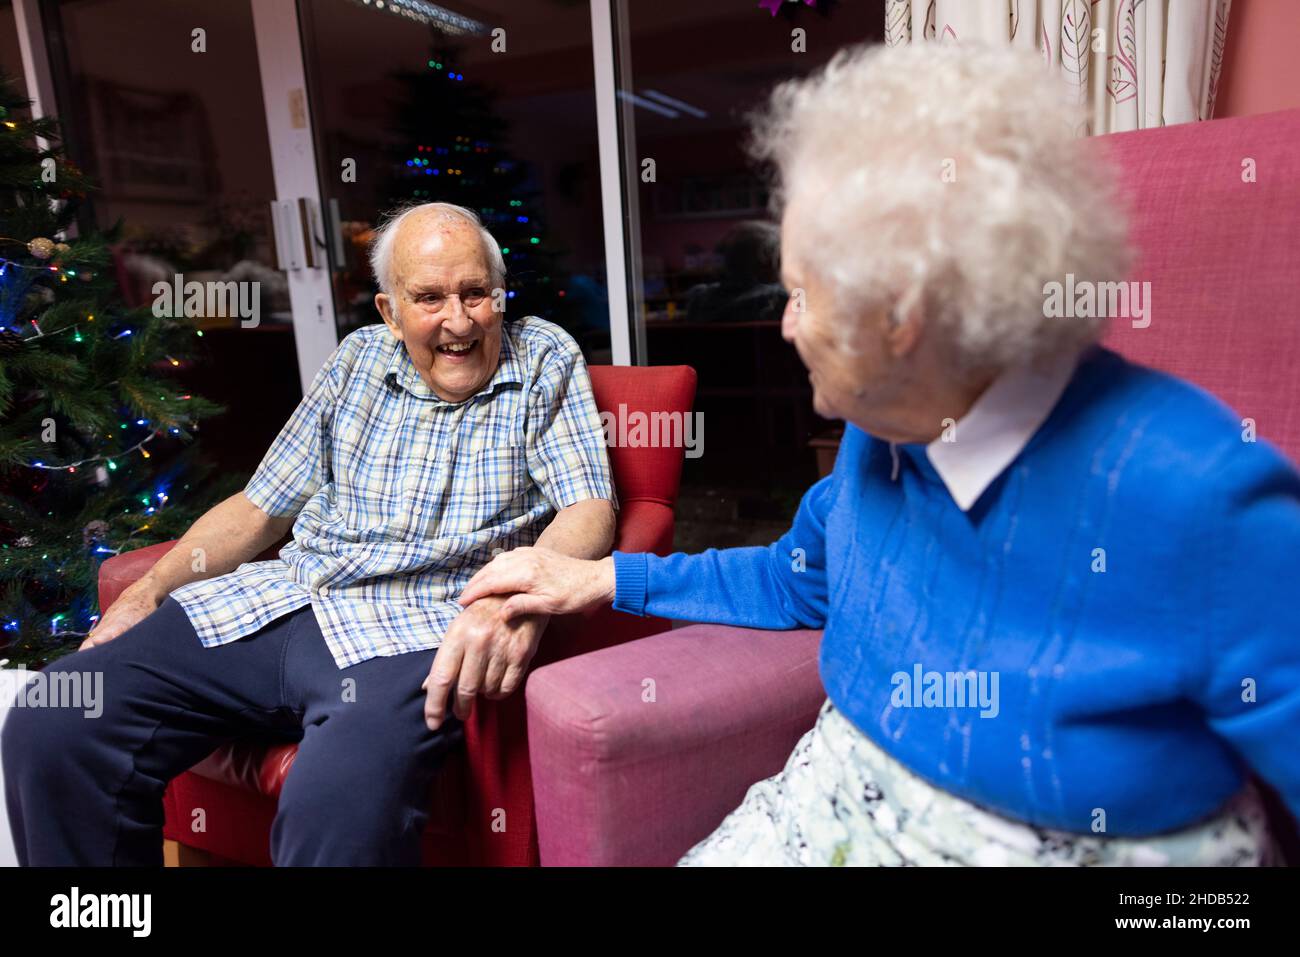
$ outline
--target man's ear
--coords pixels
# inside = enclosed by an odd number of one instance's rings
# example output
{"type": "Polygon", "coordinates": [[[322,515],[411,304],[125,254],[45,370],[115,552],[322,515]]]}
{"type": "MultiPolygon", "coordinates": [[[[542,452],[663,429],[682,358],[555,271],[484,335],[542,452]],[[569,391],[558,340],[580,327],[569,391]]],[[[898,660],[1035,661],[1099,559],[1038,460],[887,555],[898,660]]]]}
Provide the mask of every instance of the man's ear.
{"type": "Polygon", "coordinates": [[[396,339],[402,342],[403,338],[401,325],[392,297],[385,293],[376,293],[374,301],[377,309],[385,323],[396,339]]]}

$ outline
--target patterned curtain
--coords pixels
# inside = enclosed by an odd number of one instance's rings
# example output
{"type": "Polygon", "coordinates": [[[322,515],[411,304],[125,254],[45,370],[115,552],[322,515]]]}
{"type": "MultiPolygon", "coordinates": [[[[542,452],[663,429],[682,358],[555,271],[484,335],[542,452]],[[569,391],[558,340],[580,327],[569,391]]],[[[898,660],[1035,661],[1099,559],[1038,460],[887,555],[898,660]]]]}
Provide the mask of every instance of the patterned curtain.
{"type": "Polygon", "coordinates": [[[1091,106],[1087,132],[1097,134],[1209,119],[1213,114],[1231,0],[886,0],[886,43],[979,41],[984,43],[1003,42],[1039,50],[1048,68],[1062,74],[1076,91],[1080,101],[1091,106]]]}

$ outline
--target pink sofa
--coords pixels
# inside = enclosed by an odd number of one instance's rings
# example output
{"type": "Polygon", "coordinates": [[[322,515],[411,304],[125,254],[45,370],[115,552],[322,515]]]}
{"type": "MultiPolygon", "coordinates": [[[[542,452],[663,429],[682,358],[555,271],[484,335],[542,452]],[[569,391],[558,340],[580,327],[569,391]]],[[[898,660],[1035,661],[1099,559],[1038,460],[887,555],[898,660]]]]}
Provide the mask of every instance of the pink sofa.
{"type": "MultiPolygon", "coordinates": [[[[544,865],[668,865],[715,828],[755,781],[779,771],[798,738],[811,727],[824,696],[817,671],[818,632],[767,632],[703,625],[678,629],[548,665],[531,674],[526,692],[540,858],[544,865]],[[654,701],[643,690],[653,680],[654,701]]],[[[1132,278],[1151,282],[1152,318],[1149,328],[1116,327],[1108,344],[1129,356],[1197,382],[1255,421],[1258,434],[1300,462],[1300,110],[1103,137],[1094,142],[1118,159],[1119,188],[1130,198],[1137,265],[1132,278]],[[1253,166],[1255,182],[1243,179],[1253,166]]]]}

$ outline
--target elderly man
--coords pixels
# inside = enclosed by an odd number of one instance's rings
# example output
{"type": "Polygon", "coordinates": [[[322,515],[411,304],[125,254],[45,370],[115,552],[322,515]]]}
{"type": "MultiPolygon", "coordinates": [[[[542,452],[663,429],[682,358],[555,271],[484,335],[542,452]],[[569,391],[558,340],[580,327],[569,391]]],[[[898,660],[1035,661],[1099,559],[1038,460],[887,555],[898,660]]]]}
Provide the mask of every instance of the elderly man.
{"type": "Polygon", "coordinates": [[[495,552],[535,543],[575,557],[597,558],[612,545],[614,494],[600,424],[580,349],[559,327],[532,316],[505,323],[499,305],[505,267],[497,243],[469,210],[434,202],[389,217],[374,241],[371,264],[382,289],[374,301],[385,322],[349,334],[319,373],[244,491],[217,505],[111,607],[79,651],[50,670],[105,672],[104,716],[93,722],[68,709],[18,709],[6,723],[2,748],[8,808],[20,863],[36,865],[161,864],[161,798],[166,783],[228,739],[253,732],[301,741],[270,835],[275,864],[418,864],[430,782],[476,695],[499,698],[517,690],[546,624],[545,614],[504,619],[495,599],[462,611],[455,595],[495,552]],[[274,561],[251,561],[292,527],[293,539],[274,561]]]}

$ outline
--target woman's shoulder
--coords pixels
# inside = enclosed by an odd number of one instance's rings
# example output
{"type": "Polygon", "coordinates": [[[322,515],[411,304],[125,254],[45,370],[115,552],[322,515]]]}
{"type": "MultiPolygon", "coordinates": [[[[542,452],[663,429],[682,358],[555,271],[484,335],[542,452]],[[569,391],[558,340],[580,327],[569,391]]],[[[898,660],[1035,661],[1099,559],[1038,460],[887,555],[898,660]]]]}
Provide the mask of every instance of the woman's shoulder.
{"type": "Polygon", "coordinates": [[[1089,437],[1083,453],[1094,463],[1092,471],[1112,480],[1122,472],[1126,479],[1149,484],[1153,495],[1185,505],[1208,498],[1221,499],[1236,485],[1258,481],[1258,475],[1271,473],[1286,484],[1300,482],[1293,464],[1262,434],[1256,421],[1198,385],[1171,374],[1127,360],[1110,350],[1098,349],[1080,365],[1077,401],[1078,432],[1089,437]]]}

